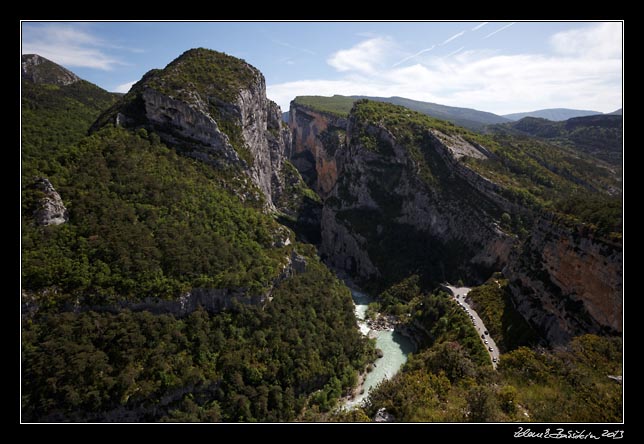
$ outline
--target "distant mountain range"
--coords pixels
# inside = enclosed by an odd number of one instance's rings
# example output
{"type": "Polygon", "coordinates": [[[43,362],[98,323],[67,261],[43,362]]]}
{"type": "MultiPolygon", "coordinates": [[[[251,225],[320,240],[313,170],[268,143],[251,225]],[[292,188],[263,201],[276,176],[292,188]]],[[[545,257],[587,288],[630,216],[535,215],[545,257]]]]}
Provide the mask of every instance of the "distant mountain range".
{"type": "Polygon", "coordinates": [[[620,109],[610,114],[601,114],[571,118],[564,121],[556,122],[542,118],[526,117],[518,121],[487,127],[487,132],[509,134],[515,136],[528,136],[541,138],[557,144],[571,147],[616,166],[621,166],[623,155],[623,124],[620,109]]]}
{"type": "MultiPolygon", "coordinates": [[[[453,107],[434,103],[419,101],[401,97],[395,97],[349,96],[335,95],[331,97],[317,96],[299,96],[294,99],[296,103],[307,105],[336,114],[348,115],[355,101],[362,99],[368,99],[373,101],[389,103],[403,106],[441,120],[446,120],[463,127],[477,131],[481,131],[488,125],[510,122],[510,120],[495,114],[468,108],[453,107]]],[[[282,117],[287,120],[287,116],[282,117]]]]}
{"type": "Polygon", "coordinates": [[[436,118],[453,122],[454,124],[478,131],[487,125],[508,122],[509,119],[492,113],[469,108],[465,108],[449,106],[429,102],[425,102],[399,97],[393,97],[387,98],[379,97],[357,96],[351,96],[356,99],[360,99],[364,98],[375,101],[391,103],[396,105],[400,105],[436,118]]]}
{"type": "Polygon", "coordinates": [[[550,109],[544,109],[527,112],[507,114],[502,116],[513,121],[518,121],[525,117],[533,117],[546,119],[552,121],[563,121],[572,118],[603,114],[597,111],[560,108],[554,108],[550,109]]]}
{"type": "MultiPolygon", "coordinates": [[[[486,126],[517,121],[527,117],[532,117],[546,119],[554,122],[567,120],[571,118],[598,115],[605,115],[597,111],[560,108],[544,109],[527,112],[507,114],[502,116],[492,113],[469,108],[456,107],[398,97],[350,96],[334,95],[330,97],[320,96],[298,96],[294,101],[304,105],[308,105],[334,113],[348,115],[355,101],[362,99],[368,99],[373,101],[384,102],[403,106],[438,119],[449,121],[457,125],[476,131],[482,131],[486,126]]],[[[622,108],[606,115],[622,115],[622,108]]],[[[283,115],[283,120],[288,123],[288,110],[283,115]]]]}

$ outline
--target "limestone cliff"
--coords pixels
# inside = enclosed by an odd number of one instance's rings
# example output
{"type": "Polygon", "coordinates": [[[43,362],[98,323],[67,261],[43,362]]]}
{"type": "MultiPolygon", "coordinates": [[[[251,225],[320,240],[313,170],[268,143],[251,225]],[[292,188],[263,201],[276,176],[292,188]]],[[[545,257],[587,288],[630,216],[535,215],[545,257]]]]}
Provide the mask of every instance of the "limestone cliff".
{"type": "Polygon", "coordinates": [[[622,245],[595,237],[594,233],[583,226],[571,227],[550,216],[543,216],[534,226],[528,239],[513,255],[503,272],[509,279],[515,305],[522,315],[528,320],[553,344],[564,343],[574,336],[584,333],[613,334],[622,332],[623,291],[622,286],[622,245]]]}
{"type": "Polygon", "coordinates": [[[274,198],[280,191],[282,183],[280,174],[287,149],[290,145],[290,133],[281,120],[281,109],[266,97],[265,79],[259,71],[242,60],[214,51],[203,49],[193,49],[186,52],[162,70],[152,70],[139,81],[122,100],[100,117],[93,127],[95,129],[108,123],[134,128],[142,127],[158,134],[165,143],[190,156],[211,164],[219,168],[242,170],[263,195],[268,209],[275,210],[274,198]]]}
{"type": "Polygon", "coordinates": [[[336,183],[338,172],[335,155],[336,151],[344,148],[346,137],[347,118],[315,110],[292,102],[289,114],[289,126],[292,133],[292,150],[289,154],[291,160],[298,169],[309,186],[323,198],[328,197],[336,183]]]}
{"type": "Polygon", "coordinates": [[[515,239],[501,230],[495,221],[504,208],[488,196],[489,190],[462,174],[454,165],[458,163],[459,155],[486,156],[484,148],[473,145],[461,138],[432,130],[424,131],[426,158],[418,157],[416,151],[386,127],[364,120],[353,113],[346,119],[291,103],[290,123],[293,134],[293,162],[324,200],[321,225],[322,237],[320,252],[331,266],[350,272],[364,280],[379,278],[387,281],[412,270],[424,273],[432,280],[449,279],[503,267],[515,239]],[[431,168],[432,179],[424,176],[431,168]]]}

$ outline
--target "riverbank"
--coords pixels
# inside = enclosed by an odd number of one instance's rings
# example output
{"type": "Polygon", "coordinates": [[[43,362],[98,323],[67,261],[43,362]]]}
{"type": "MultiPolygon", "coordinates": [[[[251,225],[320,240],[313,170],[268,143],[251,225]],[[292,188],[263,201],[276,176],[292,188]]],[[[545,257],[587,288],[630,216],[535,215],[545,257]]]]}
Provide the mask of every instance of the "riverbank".
{"type": "Polygon", "coordinates": [[[390,379],[397,373],[407,360],[408,354],[415,350],[416,343],[409,339],[406,335],[398,331],[399,320],[394,316],[378,313],[371,319],[366,319],[367,306],[374,301],[370,296],[358,290],[354,286],[350,286],[355,307],[355,313],[358,325],[362,333],[366,336],[375,340],[376,349],[380,351],[381,357],[376,358],[359,376],[358,384],[349,394],[341,399],[341,408],[352,408],[359,405],[368,395],[370,389],[376,386],[385,379],[390,379]]]}
{"type": "Polygon", "coordinates": [[[381,313],[377,313],[376,317],[367,319],[366,322],[367,325],[370,329],[375,331],[394,330],[399,321],[395,316],[391,315],[385,315],[381,313]]]}

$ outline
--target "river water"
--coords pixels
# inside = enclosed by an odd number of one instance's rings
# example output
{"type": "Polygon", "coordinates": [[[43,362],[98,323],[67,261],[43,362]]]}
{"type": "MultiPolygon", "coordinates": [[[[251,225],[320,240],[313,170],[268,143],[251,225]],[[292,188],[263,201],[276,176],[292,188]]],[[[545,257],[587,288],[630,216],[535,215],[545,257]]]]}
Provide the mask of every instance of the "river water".
{"type": "Polygon", "coordinates": [[[362,333],[376,339],[376,347],[382,350],[383,356],[374,363],[375,367],[372,372],[368,373],[363,384],[364,392],[358,395],[353,399],[348,401],[345,406],[350,408],[358,405],[368,396],[369,390],[383,380],[392,378],[407,360],[408,354],[412,352],[414,347],[410,340],[404,336],[396,332],[389,330],[378,331],[370,330],[365,321],[365,314],[369,303],[373,301],[371,297],[352,288],[352,296],[355,306],[355,313],[360,329],[362,333]]]}

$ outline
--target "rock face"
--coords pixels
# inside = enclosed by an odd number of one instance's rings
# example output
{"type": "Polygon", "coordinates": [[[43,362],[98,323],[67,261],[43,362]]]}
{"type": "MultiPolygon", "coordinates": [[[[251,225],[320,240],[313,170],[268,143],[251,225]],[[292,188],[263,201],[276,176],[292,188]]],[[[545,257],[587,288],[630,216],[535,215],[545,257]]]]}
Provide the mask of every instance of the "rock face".
{"type": "Polygon", "coordinates": [[[581,227],[571,228],[550,217],[542,217],[534,226],[530,236],[521,248],[515,252],[504,273],[509,278],[515,304],[520,313],[528,320],[553,344],[565,343],[572,337],[583,333],[614,334],[622,332],[623,291],[622,286],[622,246],[595,238],[590,231],[581,227]]]}
{"type": "Polygon", "coordinates": [[[81,80],[80,78],[70,71],[62,67],[47,59],[36,54],[24,54],[21,59],[22,62],[21,77],[34,83],[41,83],[65,86],[75,83],[81,80]]]}
{"type": "Polygon", "coordinates": [[[362,121],[352,114],[346,119],[323,113],[292,103],[290,112],[293,135],[293,162],[323,198],[321,254],[329,264],[366,280],[381,277],[396,261],[402,269],[407,263],[412,270],[424,256],[434,277],[445,279],[458,271],[483,269],[490,270],[504,265],[515,239],[498,228],[494,216],[502,213],[501,201],[484,179],[467,176],[472,171],[464,167],[455,167],[463,155],[485,157],[487,151],[460,138],[428,130],[426,139],[432,154],[440,184],[433,187],[421,178],[418,163],[404,144],[399,142],[387,128],[362,121]],[[439,262],[440,251],[453,248],[453,261],[439,262]],[[363,139],[366,133],[380,144],[377,150],[365,146],[363,139]],[[471,205],[462,195],[482,204],[471,205]]]}
{"type": "Polygon", "coordinates": [[[43,195],[34,213],[35,220],[38,225],[46,226],[53,225],[59,225],[68,221],[68,212],[60,196],[48,179],[44,178],[37,178],[34,184],[34,188],[41,192],[43,195]]]}
{"type": "Polygon", "coordinates": [[[333,114],[317,111],[292,102],[289,114],[289,124],[292,134],[292,150],[289,154],[291,160],[298,169],[308,185],[324,199],[329,196],[337,180],[338,172],[335,153],[345,148],[347,119],[333,114]]]}
{"type": "Polygon", "coordinates": [[[291,143],[288,129],[281,119],[281,110],[275,103],[266,98],[265,78],[257,69],[239,59],[206,49],[194,49],[186,52],[162,70],[154,70],[145,75],[117,105],[102,115],[92,129],[97,128],[109,122],[132,128],[141,127],[158,134],[166,144],[178,148],[181,152],[220,168],[231,168],[243,171],[264,196],[268,210],[275,210],[274,197],[282,190],[281,172],[288,147],[291,143]]]}
{"type": "MultiPolygon", "coordinates": [[[[195,94],[193,103],[188,103],[182,100],[177,100],[148,87],[144,87],[141,96],[145,109],[145,116],[151,129],[156,130],[165,142],[173,145],[184,144],[189,140],[192,148],[191,155],[208,161],[208,153],[214,158],[223,159],[228,162],[232,163],[240,161],[239,157],[230,142],[228,136],[221,131],[217,123],[208,113],[202,98],[195,94]]],[[[127,124],[127,117],[119,113],[117,117],[117,124],[127,124]]]]}

